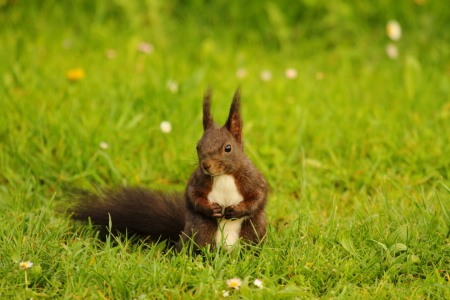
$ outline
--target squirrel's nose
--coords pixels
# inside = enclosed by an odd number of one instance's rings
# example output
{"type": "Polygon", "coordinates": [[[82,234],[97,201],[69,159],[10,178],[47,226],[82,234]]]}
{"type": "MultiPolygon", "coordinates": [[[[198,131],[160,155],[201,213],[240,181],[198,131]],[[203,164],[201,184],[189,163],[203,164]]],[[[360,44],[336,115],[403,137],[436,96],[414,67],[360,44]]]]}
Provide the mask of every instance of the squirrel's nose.
{"type": "Polygon", "coordinates": [[[202,168],[207,171],[211,168],[211,163],[205,162],[202,163],[202,168]]]}

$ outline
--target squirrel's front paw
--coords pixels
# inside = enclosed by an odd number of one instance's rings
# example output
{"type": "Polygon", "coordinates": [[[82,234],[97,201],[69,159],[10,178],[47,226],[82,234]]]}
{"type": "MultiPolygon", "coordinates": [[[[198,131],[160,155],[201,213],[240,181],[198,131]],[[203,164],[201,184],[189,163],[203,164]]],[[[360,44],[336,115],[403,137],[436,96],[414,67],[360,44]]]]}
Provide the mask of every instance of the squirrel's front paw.
{"type": "Polygon", "coordinates": [[[237,206],[231,205],[233,206],[226,207],[224,213],[225,220],[226,219],[238,219],[242,217],[242,213],[239,210],[237,206]]]}
{"type": "Polygon", "coordinates": [[[215,218],[221,218],[223,217],[222,212],[222,208],[219,204],[215,203],[212,203],[211,206],[213,212],[212,216],[215,218]]]}

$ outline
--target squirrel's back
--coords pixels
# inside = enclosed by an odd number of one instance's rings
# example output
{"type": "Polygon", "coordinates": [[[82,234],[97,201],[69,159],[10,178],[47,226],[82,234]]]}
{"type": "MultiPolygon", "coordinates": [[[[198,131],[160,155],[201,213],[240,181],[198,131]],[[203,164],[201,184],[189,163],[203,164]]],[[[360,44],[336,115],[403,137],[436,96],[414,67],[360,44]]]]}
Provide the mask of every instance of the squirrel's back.
{"type": "Polygon", "coordinates": [[[102,190],[98,193],[81,192],[77,196],[78,200],[74,210],[73,219],[85,221],[90,218],[93,224],[108,227],[111,219],[112,229],[117,231],[149,236],[154,240],[170,240],[176,242],[179,238],[185,224],[185,206],[183,194],[174,192],[170,193],[145,189],[137,187],[122,187],[112,190],[102,190]]]}

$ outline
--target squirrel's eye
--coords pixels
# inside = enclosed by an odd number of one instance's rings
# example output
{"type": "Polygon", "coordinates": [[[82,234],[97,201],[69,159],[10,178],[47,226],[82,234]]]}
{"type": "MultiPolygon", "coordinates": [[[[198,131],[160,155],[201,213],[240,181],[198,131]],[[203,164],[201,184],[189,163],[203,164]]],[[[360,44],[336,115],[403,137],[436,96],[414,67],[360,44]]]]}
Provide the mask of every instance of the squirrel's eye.
{"type": "Polygon", "coordinates": [[[229,144],[225,146],[225,152],[231,152],[231,144],[230,146],[229,144]]]}
{"type": "Polygon", "coordinates": [[[199,149],[199,147],[197,145],[196,148],[197,152],[199,149]]]}

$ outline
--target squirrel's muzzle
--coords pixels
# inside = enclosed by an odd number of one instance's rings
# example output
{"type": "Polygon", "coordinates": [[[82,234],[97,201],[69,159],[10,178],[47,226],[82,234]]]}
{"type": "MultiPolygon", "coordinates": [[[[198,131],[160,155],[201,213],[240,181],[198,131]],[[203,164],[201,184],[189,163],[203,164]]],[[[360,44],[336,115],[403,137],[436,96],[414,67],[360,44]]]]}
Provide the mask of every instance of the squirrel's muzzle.
{"type": "Polygon", "coordinates": [[[202,161],[200,164],[202,171],[207,175],[213,176],[218,175],[219,175],[221,170],[216,167],[218,166],[214,164],[214,162],[207,160],[206,161],[202,161]]]}

